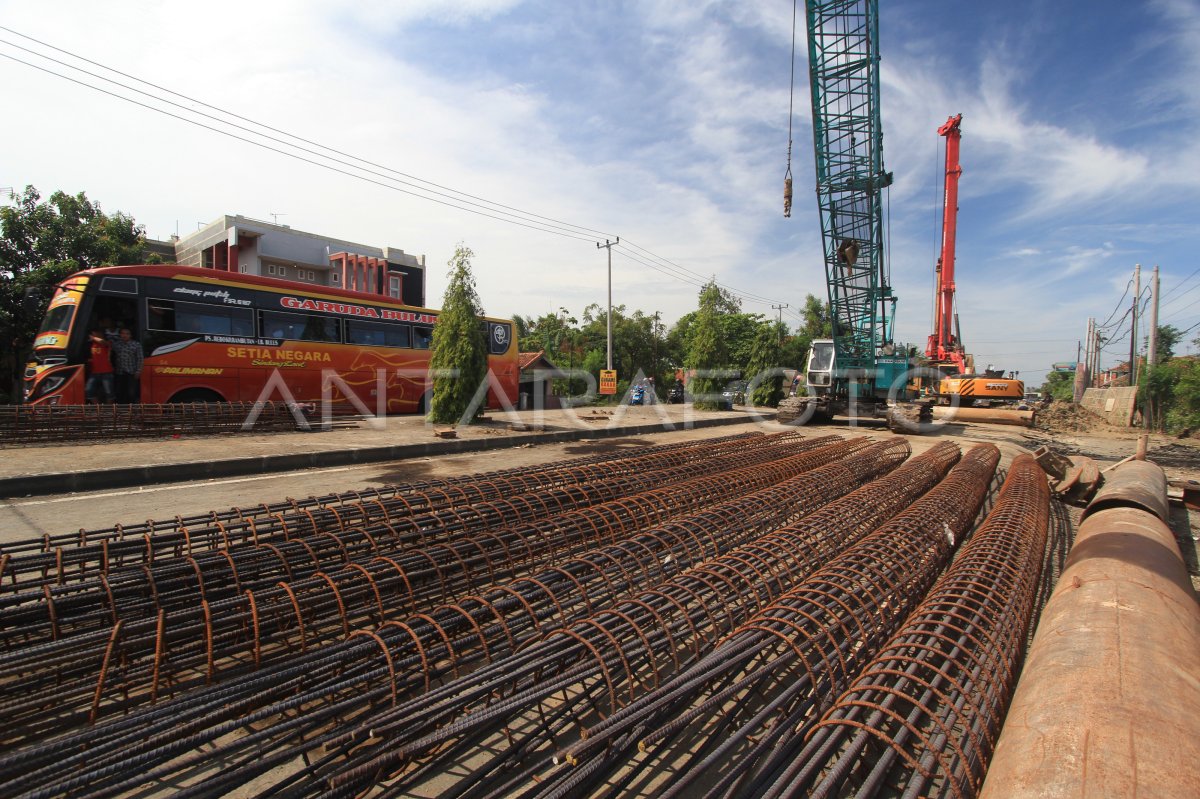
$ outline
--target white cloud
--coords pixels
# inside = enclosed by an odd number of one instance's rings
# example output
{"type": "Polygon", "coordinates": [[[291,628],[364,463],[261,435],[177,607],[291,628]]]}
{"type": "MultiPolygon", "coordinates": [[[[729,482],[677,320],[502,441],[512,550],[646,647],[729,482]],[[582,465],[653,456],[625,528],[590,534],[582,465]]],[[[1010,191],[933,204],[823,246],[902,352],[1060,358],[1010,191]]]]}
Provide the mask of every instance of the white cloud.
{"type": "MultiPolygon", "coordinates": [[[[270,212],[299,229],[428,255],[431,303],[441,301],[445,262],[459,240],[474,248],[480,291],[489,312],[536,313],[566,305],[575,313],[605,295],[605,254],[592,239],[617,234],[704,275],[799,306],[805,293],[825,294],[814,201],[806,51],[801,17],[796,68],[793,220],[781,218],[792,19],[789,4],[659,0],[590,9],[605,29],[544,22],[549,6],[505,0],[382,2],[209,3],[196,12],[171,3],[107,4],[64,1],[41,5],[0,0],[4,24],[227,109],[454,188],[553,218],[598,228],[586,241],[567,240],[455,211],[261,150],[0,61],[10,104],[28,124],[0,126],[0,149],[12,154],[0,182],[85,192],[110,210],[126,210],[160,237],[229,212],[269,219],[270,212]],[[445,74],[437,57],[457,50],[466,66],[445,74]],[[571,82],[553,72],[555,63],[572,66],[571,82]]],[[[973,337],[1000,340],[1007,329],[1070,330],[1114,299],[1113,275],[1152,255],[1164,240],[1185,241],[1193,233],[1176,219],[1162,220],[1159,208],[1195,205],[1200,169],[1196,111],[1200,106],[1197,6],[1182,0],[1158,0],[1154,40],[1191,68],[1141,79],[1166,86],[1187,113],[1162,130],[1147,119],[1137,137],[1107,128],[1085,113],[1059,118],[1039,112],[1028,64],[1001,45],[973,48],[965,61],[939,45],[937,20],[912,20],[905,37],[890,36],[883,63],[885,160],[897,177],[892,193],[893,276],[901,303],[902,338],[924,341],[937,243],[937,127],[950,113],[964,113],[964,153],[961,297],[973,337]]],[[[614,301],[672,319],[695,306],[695,288],[614,254],[614,301]]]]}

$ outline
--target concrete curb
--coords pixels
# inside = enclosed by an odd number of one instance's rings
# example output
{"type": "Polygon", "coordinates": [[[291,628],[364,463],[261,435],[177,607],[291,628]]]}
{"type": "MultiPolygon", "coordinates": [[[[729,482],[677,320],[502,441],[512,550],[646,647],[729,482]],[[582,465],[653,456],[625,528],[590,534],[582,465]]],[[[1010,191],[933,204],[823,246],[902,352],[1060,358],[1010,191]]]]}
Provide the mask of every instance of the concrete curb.
{"type": "MultiPolygon", "coordinates": [[[[21,476],[0,479],[0,498],[93,491],[107,489],[300,470],[305,469],[401,460],[417,457],[473,452],[532,444],[545,444],[636,435],[670,431],[660,422],[655,424],[531,433],[492,438],[448,439],[420,443],[227,459],[21,476]]],[[[673,425],[675,430],[703,428],[756,422],[761,418],[753,414],[741,414],[728,418],[706,418],[673,425]]]]}

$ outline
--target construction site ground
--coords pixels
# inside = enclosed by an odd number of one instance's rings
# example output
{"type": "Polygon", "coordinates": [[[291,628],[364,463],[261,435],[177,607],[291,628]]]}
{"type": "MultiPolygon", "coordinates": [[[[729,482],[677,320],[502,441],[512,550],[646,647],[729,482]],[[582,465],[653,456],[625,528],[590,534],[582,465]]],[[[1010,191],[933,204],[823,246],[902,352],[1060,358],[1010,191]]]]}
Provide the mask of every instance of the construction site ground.
{"type": "MultiPolygon", "coordinates": [[[[10,448],[0,451],[0,479],[129,468],[148,465],[178,466],[183,476],[189,466],[225,460],[372,450],[399,445],[431,445],[428,454],[402,459],[194,479],[72,493],[68,492],[0,498],[0,543],[34,536],[173,517],[279,500],[509,468],[606,453],[632,452],[656,444],[703,439],[756,429],[771,433],[785,428],[767,415],[741,408],[719,413],[693,411],[689,406],[654,406],[566,412],[495,414],[483,424],[457,429],[455,440],[437,438],[434,428],[418,417],[392,417],[381,430],[366,425],[320,432],[227,435],[10,448]],[[485,441],[478,452],[453,452],[452,441],[485,441]],[[567,430],[578,440],[554,441],[567,430]]],[[[1109,426],[1089,414],[1059,409],[1045,412],[1035,428],[985,424],[942,424],[926,434],[907,436],[915,455],[943,440],[952,440],[964,449],[983,441],[999,446],[1003,470],[1016,455],[1045,445],[1065,454],[1083,454],[1100,462],[1102,468],[1134,454],[1140,431],[1109,426]]],[[[1149,439],[1149,458],[1162,466],[1173,482],[1200,481],[1200,443],[1157,434],[1149,439]]],[[[1200,533],[1195,514],[1173,501],[1171,521],[1196,588],[1200,586],[1196,536],[1200,533]]],[[[892,435],[883,423],[835,420],[832,424],[808,426],[813,434],[866,435],[877,439],[892,435]]],[[[251,796],[299,766],[292,762],[232,793],[236,796],[251,796]]],[[[438,795],[441,785],[434,779],[427,795],[438,795]]],[[[669,780],[670,764],[664,764],[660,778],[669,780]]],[[[170,793],[170,787],[162,784],[157,792],[170,793]]]]}
{"type": "MultiPolygon", "coordinates": [[[[35,495],[0,496],[0,543],[39,535],[194,514],[292,497],[303,497],[547,462],[603,453],[632,452],[654,444],[719,436],[744,429],[781,430],[771,412],[739,407],[729,411],[697,411],[689,404],[492,413],[480,424],[457,428],[455,439],[438,438],[435,427],[419,416],[392,416],[375,426],[366,422],[324,431],[206,436],[13,447],[0,450],[0,487],[9,479],[36,478],[49,485],[35,495]],[[146,482],[75,492],[51,489],[59,475],[84,474],[102,484],[104,473],[145,467],[154,469],[146,482]],[[376,460],[390,448],[417,454],[397,460],[376,460]],[[220,465],[231,464],[231,476],[220,476],[220,465]],[[454,451],[461,446],[479,447],[478,451],[454,451]],[[172,475],[160,483],[153,476],[172,475]]],[[[948,422],[922,435],[908,435],[915,455],[946,438],[965,446],[983,440],[1000,446],[1003,467],[1018,453],[1046,445],[1065,455],[1084,455],[1099,461],[1102,468],[1134,454],[1141,430],[1111,426],[1094,414],[1075,406],[1057,403],[1039,411],[1035,427],[948,422]]],[[[1176,485],[1200,480],[1200,441],[1153,433],[1149,440],[1148,455],[1176,485]]],[[[1200,587],[1196,542],[1200,520],[1175,503],[1180,514],[1174,526],[1195,584],[1200,587]]],[[[810,430],[881,437],[891,435],[883,422],[836,420],[831,424],[809,426],[810,430]]]]}

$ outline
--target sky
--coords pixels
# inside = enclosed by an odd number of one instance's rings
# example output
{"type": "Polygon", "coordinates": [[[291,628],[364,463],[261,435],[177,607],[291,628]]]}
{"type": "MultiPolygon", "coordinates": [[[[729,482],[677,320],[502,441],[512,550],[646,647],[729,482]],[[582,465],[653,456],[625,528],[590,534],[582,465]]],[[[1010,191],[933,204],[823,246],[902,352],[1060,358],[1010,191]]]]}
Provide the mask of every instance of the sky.
{"type": "MultiPolygon", "coordinates": [[[[672,321],[696,307],[698,285],[711,278],[743,295],[743,309],[796,323],[806,294],[826,296],[814,175],[803,3],[798,21],[794,93],[790,93],[793,5],[785,0],[593,0],[406,0],[402,2],[90,2],[0,0],[0,78],[8,112],[0,130],[0,188],[81,191],[108,212],[128,212],[154,239],[191,231],[227,213],[274,221],[313,233],[427,256],[429,304],[440,305],[449,259],[460,242],[470,247],[480,297],[488,315],[539,315],[607,302],[607,251],[596,245],[621,237],[612,250],[612,302],[672,321]],[[788,153],[789,104],[795,200],[791,219],[782,216],[782,188],[788,153]]],[[[896,177],[888,197],[891,278],[898,301],[896,339],[923,347],[930,330],[941,221],[942,140],[935,131],[951,114],[963,114],[956,282],[963,340],[980,367],[990,364],[1039,385],[1053,361],[1073,361],[1090,316],[1105,328],[1104,367],[1128,359],[1132,271],[1140,263],[1145,304],[1152,267],[1161,267],[1161,322],[1186,330],[1181,354],[1200,328],[1200,0],[1011,0],[1005,3],[884,0],[880,14],[884,162],[896,177]]]]}

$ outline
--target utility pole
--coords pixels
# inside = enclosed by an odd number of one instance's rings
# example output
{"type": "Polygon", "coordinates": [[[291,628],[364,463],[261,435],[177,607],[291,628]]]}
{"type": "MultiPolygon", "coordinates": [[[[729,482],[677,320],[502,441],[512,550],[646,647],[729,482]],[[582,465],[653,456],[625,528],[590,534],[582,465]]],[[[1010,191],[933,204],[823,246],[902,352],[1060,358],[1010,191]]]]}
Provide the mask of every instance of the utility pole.
{"type": "Polygon", "coordinates": [[[1087,322],[1087,335],[1083,337],[1086,344],[1080,344],[1079,348],[1082,352],[1082,358],[1076,355],[1075,364],[1075,402],[1076,406],[1084,400],[1084,391],[1087,387],[1087,376],[1088,366],[1092,361],[1092,324],[1097,321],[1088,317],[1087,322]]]}
{"type": "Polygon", "coordinates": [[[788,308],[789,304],[783,304],[777,305],[773,304],[770,306],[778,311],[778,328],[780,340],[781,346],[783,342],[782,313],[782,309],[788,308]]]}
{"type": "Polygon", "coordinates": [[[654,350],[654,378],[658,375],[659,362],[658,355],[659,331],[659,318],[660,314],[657,310],[654,315],[654,326],[653,330],[654,350]]]}
{"type": "Polygon", "coordinates": [[[613,344],[612,341],[612,283],[611,260],[611,247],[619,243],[619,235],[614,242],[610,242],[607,238],[604,244],[597,243],[597,248],[604,248],[608,250],[608,300],[606,361],[608,370],[612,370],[613,366],[612,353],[613,344]]]}
{"type": "Polygon", "coordinates": [[[1159,291],[1159,283],[1158,266],[1156,265],[1153,270],[1150,285],[1151,294],[1148,349],[1147,362],[1149,367],[1154,367],[1158,361],[1157,345],[1158,341],[1159,291]]]}
{"type": "Polygon", "coordinates": [[[1130,371],[1130,386],[1137,386],[1137,364],[1136,357],[1137,353],[1138,307],[1140,295],[1140,264],[1135,264],[1133,297],[1131,314],[1132,318],[1130,353],[1129,365],[1130,371]]]}

